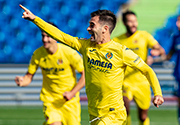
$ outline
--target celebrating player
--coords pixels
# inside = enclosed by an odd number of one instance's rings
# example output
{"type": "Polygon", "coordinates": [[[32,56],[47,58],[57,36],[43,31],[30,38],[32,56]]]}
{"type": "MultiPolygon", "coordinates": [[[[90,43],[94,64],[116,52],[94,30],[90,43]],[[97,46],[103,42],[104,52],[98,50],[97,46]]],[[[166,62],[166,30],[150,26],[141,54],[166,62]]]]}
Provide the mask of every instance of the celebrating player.
{"type": "MultiPolygon", "coordinates": [[[[44,114],[46,121],[44,125],[48,124],[49,125],[80,125],[80,104],[79,91],[85,84],[84,72],[83,61],[79,54],[71,48],[65,45],[58,43],[44,32],[42,32],[42,36],[43,46],[37,49],[33,54],[28,68],[28,72],[23,76],[17,76],[15,79],[17,86],[27,86],[30,84],[37,69],[40,67],[42,71],[43,79],[42,90],[41,88],[40,98],[43,102],[43,108],[44,114]],[[76,83],[76,77],[75,70],[77,70],[81,75],[78,83],[76,83]]],[[[53,23],[49,24],[50,25],[53,23]]]]}
{"type": "MultiPolygon", "coordinates": [[[[150,84],[149,83],[147,79],[140,71],[127,67],[125,73],[125,77],[123,87],[123,97],[125,104],[125,105],[127,112],[127,125],[131,124],[130,112],[130,108],[129,104],[133,97],[138,107],[138,109],[140,124],[145,125],[149,125],[148,110],[150,106],[151,96],[150,84]]],[[[138,23],[137,20],[136,15],[135,13],[131,11],[126,11],[128,12],[123,13],[122,19],[124,24],[126,28],[126,33],[123,34],[117,37],[113,38],[114,41],[116,41],[121,44],[126,46],[133,51],[146,62],[148,53],[148,48],[152,48],[151,53],[152,56],[156,56],[160,55],[165,56],[165,52],[164,50],[153,37],[149,33],[145,31],[141,31],[137,30],[138,23]]],[[[150,64],[152,63],[151,58],[150,56],[148,61],[150,64]]]]}
{"type": "Polygon", "coordinates": [[[124,125],[126,122],[126,112],[122,96],[122,85],[124,77],[124,71],[127,66],[140,70],[147,78],[151,84],[155,94],[154,101],[153,100],[155,106],[161,105],[164,101],[162,95],[161,89],[157,78],[153,70],[138,56],[134,52],[122,45],[110,39],[110,35],[112,32],[116,24],[116,17],[111,11],[105,10],[98,10],[92,13],[91,14],[91,18],[89,22],[89,26],[87,30],[91,35],[90,39],[79,39],[70,35],[66,34],[55,27],[47,23],[32,13],[26,8],[20,5],[24,10],[22,18],[29,20],[36,24],[40,29],[47,33],[58,41],[62,42],[74,48],[80,52],[83,56],[83,62],[85,69],[86,92],[88,99],[88,109],[90,116],[90,121],[91,125],[124,125]]]}

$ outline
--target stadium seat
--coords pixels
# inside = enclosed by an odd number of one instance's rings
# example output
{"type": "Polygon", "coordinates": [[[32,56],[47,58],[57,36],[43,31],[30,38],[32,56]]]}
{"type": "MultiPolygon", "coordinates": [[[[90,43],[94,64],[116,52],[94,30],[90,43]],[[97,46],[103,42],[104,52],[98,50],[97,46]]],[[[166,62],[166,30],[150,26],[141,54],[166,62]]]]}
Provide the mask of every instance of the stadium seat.
{"type": "Polygon", "coordinates": [[[0,32],[0,42],[1,44],[4,40],[5,42],[5,33],[1,31],[0,32]]]}
{"type": "Polygon", "coordinates": [[[7,55],[11,55],[13,51],[13,50],[12,46],[8,45],[5,45],[3,49],[4,53],[7,55]]]}
{"type": "Polygon", "coordinates": [[[22,50],[17,50],[15,55],[14,53],[11,57],[11,62],[16,64],[23,63],[28,63],[29,62],[28,58],[24,53],[22,50]]]}
{"type": "Polygon", "coordinates": [[[9,25],[11,26],[9,27],[16,28],[19,26],[19,20],[15,18],[12,18],[10,21],[9,25]]]}
{"type": "Polygon", "coordinates": [[[2,50],[0,50],[1,55],[0,53],[0,59],[1,63],[8,63],[10,59],[9,60],[9,56],[7,56],[5,52],[2,50]]]}
{"type": "Polygon", "coordinates": [[[41,9],[41,12],[46,16],[48,16],[50,13],[50,9],[48,5],[43,5],[41,9]]]}
{"type": "Polygon", "coordinates": [[[61,5],[60,12],[64,15],[69,15],[70,9],[68,6],[64,5],[62,7],[61,5]]]}
{"type": "Polygon", "coordinates": [[[10,6],[6,5],[5,4],[2,8],[2,12],[6,15],[10,15],[11,14],[11,10],[10,6]]]}

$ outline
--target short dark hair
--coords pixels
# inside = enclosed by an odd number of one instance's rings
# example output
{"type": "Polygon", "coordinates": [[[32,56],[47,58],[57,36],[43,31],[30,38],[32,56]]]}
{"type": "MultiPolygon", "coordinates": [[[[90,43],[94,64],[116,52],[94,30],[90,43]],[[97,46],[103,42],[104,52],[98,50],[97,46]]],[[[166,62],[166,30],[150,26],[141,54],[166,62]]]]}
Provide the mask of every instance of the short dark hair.
{"type": "Polygon", "coordinates": [[[122,15],[122,20],[125,24],[126,20],[126,16],[130,14],[137,16],[136,15],[133,11],[127,10],[129,11],[124,12],[122,15]]]}
{"type": "Polygon", "coordinates": [[[91,17],[99,16],[99,21],[102,22],[107,23],[109,26],[109,31],[111,34],[116,25],[116,17],[114,13],[109,10],[98,10],[96,11],[95,11],[91,13],[91,17]]]}

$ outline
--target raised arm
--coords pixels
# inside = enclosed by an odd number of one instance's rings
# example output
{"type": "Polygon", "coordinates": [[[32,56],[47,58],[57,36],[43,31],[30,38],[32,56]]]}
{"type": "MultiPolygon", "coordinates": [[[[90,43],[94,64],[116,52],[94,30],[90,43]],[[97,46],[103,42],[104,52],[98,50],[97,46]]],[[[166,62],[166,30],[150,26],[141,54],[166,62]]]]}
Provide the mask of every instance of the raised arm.
{"type": "Polygon", "coordinates": [[[64,42],[63,43],[68,45],[77,50],[80,51],[81,45],[81,44],[77,37],[74,37],[67,34],[63,32],[54,26],[48,23],[36,16],[29,10],[23,6],[21,4],[20,6],[24,11],[22,18],[32,21],[35,24],[42,30],[48,34],[50,36],[56,40],[60,42],[64,42]]]}

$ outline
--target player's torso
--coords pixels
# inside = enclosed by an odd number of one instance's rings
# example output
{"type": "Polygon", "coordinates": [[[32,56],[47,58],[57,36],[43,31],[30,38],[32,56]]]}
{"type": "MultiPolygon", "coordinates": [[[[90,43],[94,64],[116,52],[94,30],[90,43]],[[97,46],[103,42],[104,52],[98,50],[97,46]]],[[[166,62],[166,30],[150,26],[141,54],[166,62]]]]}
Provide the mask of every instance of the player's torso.
{"type": "Polygon", "coordinates": [[[52,80],[62,80],[66,78],[67,76],[71,76],[72,75],[72,71],[69,60],[64,54],[64,53],[60,51],[55,55],[46,55],[40,59],[39,66],[42,70],[43,77],[46,77],[52,80]]]}
{"type": "MultiPolygon", "coordinates": [[[[117,43],[111,41],[102,47],[98,46],[89,46],[84,50],[83,57],[84,64],[86,73],[85,72],[86,78],[86,93],[87,93],[90,112],[92,115],[92,112],[98,112],[98,108],[107,107],[105,106],[110,105],[117,107],[122,106],[123,108],[122,95],[122,83],[124,75],[124,71],[125,67],[122,61],[122,56],[119,51],[118,49],[114,49],[117,47],[116,44],[120,45],[117,43]],[[118,101],[115,100],[120,100],[118,101]],[[110,103],[111,100],[111,104],[110,103]]],[[[96,115],[98,114],[93,114],[96,115]]]]}
{"type": "Polygon", "coordinates": [[[57,52],[55,54],[51,55],[46,53],[42,53],[42,55],[40,59],[39,60],[39,67],[40,67],[42,71],[43,79],[42,92],[44,89],[44,94],[53,94],[51,93],[58,94],[63,93],[66,91],[70,91],[74,87],[76,82],[75,73],[74,69],[72,68],[70,64],[69,59],[64,53],[62,47],[61,49],[59,45],[59,48],[57,52]]]}

